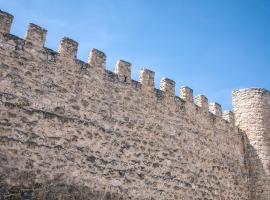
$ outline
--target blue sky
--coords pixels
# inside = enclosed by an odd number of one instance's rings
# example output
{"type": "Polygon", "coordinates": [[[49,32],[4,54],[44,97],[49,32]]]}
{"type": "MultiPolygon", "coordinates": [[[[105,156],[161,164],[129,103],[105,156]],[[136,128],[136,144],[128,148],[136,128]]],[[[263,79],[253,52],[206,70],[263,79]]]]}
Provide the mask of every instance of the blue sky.
{"type": "Polygon", "coordinates": [[[79,0],[75,1],[61,0],[0,0],[0,8],[14,15],[14,21],[11,32],[16,35],[23,37],[29,22],[33,22],[47,29],[48,31],[46,46],[57,51],[60,39],[64,36],[70,37],[79,42],[78,58],[86,62],[90,48],[96,48],[105,52],[107,56],[107,68],[113,71],[116,60],[123,59],[132,63],[132,77],[137,81],[139,68],[146,67],[156,72],[156,87],[158,87],[161,77],[167,77],[176,81],[176,95],[178,95],[180,86],[185,84],[194,90],[194,95],[203,94],[207,96],[210,102],[216,101],[220,103],[224,109],[231,109],[231,91],[238,88],[259,87],[270,89],[270,0],[156,0],[79,0]]]}

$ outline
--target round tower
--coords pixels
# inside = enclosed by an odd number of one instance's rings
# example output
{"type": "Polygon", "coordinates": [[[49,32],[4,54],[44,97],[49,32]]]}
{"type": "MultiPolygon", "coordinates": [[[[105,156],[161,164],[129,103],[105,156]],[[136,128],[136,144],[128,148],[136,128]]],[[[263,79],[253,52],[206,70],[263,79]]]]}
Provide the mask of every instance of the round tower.
{"type": "Polygon", "coordinates": [[[249,89],[245,89],[233,91],[233,110],[235,114],[235,121],[237,126],[245,132],[248,138],[249,142],[247,150],[249,160],[250,182],[250,200],[270,200],[270,92],[264,89],[256,88],[251,88],[249,89]]]}

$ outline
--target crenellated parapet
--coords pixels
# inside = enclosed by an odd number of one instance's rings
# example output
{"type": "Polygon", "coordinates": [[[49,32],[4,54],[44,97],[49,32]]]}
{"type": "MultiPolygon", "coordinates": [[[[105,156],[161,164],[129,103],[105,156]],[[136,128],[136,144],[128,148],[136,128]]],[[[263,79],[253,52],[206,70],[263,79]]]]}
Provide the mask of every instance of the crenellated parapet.
{"type": "Polygon", "coordinates": [[[223,119],[229,122],[234,125],[235,123],[234,113],[231,111],[224,111],[222,115],[223,119]]]}
{"type": "Polygon", "coordinates": [[[210,112],[217,116],[221,117],[222,115],[222,110],[221,105],[215,102],[214,103],[210,103],[209,106],[209,108],[210,112]]]}
{"type": "MultiPolygon", "coordinates": [[[[124,60],[117,60],[114,71],[114,75],[120,83],[123,83],[129,85],[140,85],[140,87],[135,86],[140,89],[141,93],[155,95],[159,102],[164,101],[169,105],[179,106],[179,99],[186,104],[189,104],[188,109],[192,107],[196,110],[195,107],[201,113],[207,117],[211,113],[215,116],[233,125],[234,123],[233,113],[225,111],[223,114],[220,104],[216,103],[208,103],[208,98],[203,95],[199,95],[193,98],[193,90],[187,86],[183,86],[179,89],[180,93],[179,98],[175,93],[175,81],[168,78],[161,78],[159,90],[155,88],[155,72],[143,67],[139,73],[139,82],[131,80],[131,66],[132,64],[124,60]]],[[[94,72],[101,75],[100,77],[107,73],[106,66],[106,54],[103,52],[94,48],[90,51],[88,61],[84,62],[77,59],[78,48],[79,44],[74,40],[67,37],[62,38],[59,45],[58,51],[48,50],[44,45],[46,40],[47,30],[30,22],[24,39],[19,40],[23,41],[25,46],[33,51],[37,50],[37,55],[42,49],[49,55],[40,58],[50,59],[50,62],[57,62],[57,60],[65,61],[79,64],[85,66],[91,66],[94,72]]],[[[9,34],[13,19],[13,16],[5,12],[1,11],[0,14],[0,30],[2,33],[9,34]]]]}
{"type": "Polygon", "coordinates": [[[148,69],[143,68],[143,70],[142,68],[139,74],[139,81],[142,85],[142,88],[148,90],[152,91],[154,89],[155,85],[154,79],[155,77],[155,72],[152,71],[148,69]]]}
{"type": "Polygon", "coordinates": [[[208,112],[208,106],[209,108],[208,103],[208,98],[206,96],[202,95],[199,95],[195,97],[194,100],[195,104],[201,108],[204,112],[208,112]]]}
{"type": "Polygon", "coordinates": [[[89,55],[88,63],[94,67],[97,71],[101,72],[101,73],[105,71],[106,67],[106,57],[105,53],[104,53],[101,51],[94,48],[95,49],[92,49],[89,55]]]}
{"type": "Polygon", "coordinates": [[[118,75],[119,79],[121,82],[125,82],[130,83],[131,81],[131,63],[128,62],[123,60],[118,60],[115,67],[115,71],[113,72],[118,75]]]}
{"type": "Polygon", "coordinates": [[[73,59],[75,59],[77,57],[78,43],[75,41],[69,38],[66,37],[62,38],[62,39],[60,43],[59,52],[60,56],[67,57],[73,59]]]}
{"type": "Polygon", "coordinates": [[[32,23],[30,23],[28,27],[28,29],[25,36],[25,41],[32,44],[34,46],[43,48],[45,43],[47,32],[47,30],[39,26],[32,23]]]}
{"type": "Polygon", "coordinates": [[[180,97],[187,102],[191,102],[192,104],[193,100],[193,90],[187,86],[182,86],[180,89],[180,97]]]}
{"type": "Polygon", "coordinates": [[[160,86],[160,90],[164,92],[166,97],[174,97],[175,95],[175,81],[172,80],[168,78],[163,78],[162,80],[161,78],[160,86]]]}
{"type": "Polygon", "coordinates": [[[1,10],[0,11],[0,32],[5,33],[9,33],[10,31],[13,20],[14,16],[13,18],[13,15],[10,14],[1,10]]]}
{"type": "MultiPolygon", "coordinates": [[[[155,71],[143,67],[139,72],[139,81],[132,80],[132,64],[126,60],[118,59],[113,72],[106,68],[106,53],[96,49],[91,50],[87,61],[82,61],[77,58],[79,43],[71,38],[63,37],[57,50],[52,50],[46,47],[47,30],[35,24],[29,24],[24,39],[10,34],[13,16],[4,12],[0,12],[0,148],[0,157],[6,161],[0,167],[0,187],[9,197],[15,186],[20,196],[25,197],[24,188],[34,188],[39,196],[41,187],[49,193],[46,185],[42,186],[43,181],[55,188],[55,181],[94,189],[104,188],[106,192],[105,199],[119,198],[115,196],[107,196],[107,191],[116,191],[123,195],[120,199],[237,199],[248,200],[249,180],[250,176],[246,156],[248,139],[253,142],[262,159],[269,154],[267,147],[269,124],[266,119],[270,119],[268,110],[270,97],[269,93],[261,90],[239,91],[234,93],[234,111],[223,111],[219,103],[209,101],[205,95],[196,95],[190,87],[184,86],[177,88],[175,81],[169,78],[155,79],[155,71]],[[250,136],[245,138],[244,128],[250,136]]],[[[254,156],[253,162],[257,161],[256,152],[250,147],[250,156],[254,156]]],[[[59,198],[66,197],[61,191],[56,189],[59,198]]],[[[269,163],[267,158],[263,164],[266,170],[269,163]]],[[[260,175],[266,186],[269,180],[260,175]]],[[[254,169],[254,182],[259,171],[254,169]]],[[[77,196],[73,199],[85,199],[89,194],[80,198],[77,196]]],[[[52,199],[58,196],[46,196],[43,198],[52,199]]],[[[72,189],[67,191],[77,193],[77,189],[72,189]]],[[[59,182],[59,186],[65,186],[59,182]]],[[[260,186],[261,182],[255,183],[260,186]]]]}

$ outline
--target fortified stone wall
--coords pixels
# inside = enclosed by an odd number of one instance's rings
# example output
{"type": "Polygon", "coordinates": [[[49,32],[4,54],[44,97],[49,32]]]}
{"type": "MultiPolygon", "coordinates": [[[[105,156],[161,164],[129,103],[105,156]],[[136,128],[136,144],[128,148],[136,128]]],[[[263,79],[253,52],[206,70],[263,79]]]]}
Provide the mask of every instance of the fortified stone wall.
{"type": "Polygon", "coordinates": [[[236,119],[236,123],[241,129],[245,131],[249,140],[248,147],[248,157],[250,169],[250,181],[251,199],[261,199],[265,200],[270,199],[270,92],[264,89],[253,88],[249,89],[244,89],[233,92],[233,97],[234,111],[236,119]]]}
{"type": "Polygon", "coordinates": [[[180,97],[175,96],[175,82],[169,79],[162,79],[160,89],[154,89],[154,72],[146,69],[141,70],[139,81],[131,80],[131,64],[122,60],[117,61],[114,73],[106,70],[106,55],[95,49],[91,50],[88,63],[76,59],[78,43],[68,38],[62,38],[58,53],[44,46],[47,30],[31,23],[24,39],[9,34],[13,16],[1,11],[0,17],[0,151],[0,194],[3,199],[119,199],[185,199],[242,200],[249,199],[249,168],[246,151],[248,141],[244,133],[235,126],[232,112],[221,112],[221,106],[216,103],[208,104],[207,98],[203,95],[193,98],[192,89],[183,86],[180,90],[180,97]]]}

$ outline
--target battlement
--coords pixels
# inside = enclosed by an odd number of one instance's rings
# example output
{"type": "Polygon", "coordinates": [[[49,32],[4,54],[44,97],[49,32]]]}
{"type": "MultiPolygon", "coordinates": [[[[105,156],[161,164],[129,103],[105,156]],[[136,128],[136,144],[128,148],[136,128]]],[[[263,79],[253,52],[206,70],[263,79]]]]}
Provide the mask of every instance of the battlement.
{"type": "Polygon", "coordinates": [[[104,72],[104,71],[106,68],[106,57],[105,53],[104,53],[101,51],[94,48],[93,48],[90,53],[89,56],[88,63],[94,67],[100,72],[104,72]]]}
{"type": "Polygon", "coordinates": [[[14,16],[1,10],[0,11],[0,32],[5,33],[9,33],[10,31],[13,20],[14,17],[12,17],[14,16]]]}
{"type": "Polygon", "coordinates": [[[131,63],[128,62],[123,60],[118,60],[115,67],[115,71],[113,72],[118,75],[119,79],[121,82],[125,82],[130,83],[131,81],[131,63]]]}
{"type": "Polygon", "coordinates": [[[30,23],[28,27],[28,29],[25,36],[25,39],[27,43],[31,43],[33,46],[40,47],[44,47],[47,31],[47,30],[37,25],[30,23]]]}
{"type": "MultiPolygon", "coordinates": [[[[193,103],[194,101],[194,106],[198,106],[204,113],[205,111],[208,116],[208,112],[210,112],[219,118],[222,118],[222,112],[221,106],[217,103],[209,104],[208,106],[208,99],[203,95],[196,96],[193,100],[193,90],[186,86],[181,87],[180,92],[180,96],[175,96],[175,81],[168,78],[163,78],[160,82],[160,91],[165,95],[161,95],[166,99],[169,97],[181,98],[185,102],[193,103]]],[[[65,37],[64,36],[60,42],[58,52],[54,51],[46,51],[50,55],[45,58],[59,56],[64,58],[61,59],[72,60],[77,59],[78,44],[75,40],[65,37]]],[[[28,43],[33,44],[31,48],[35,49],[40,50],[40,48],[45,48],[44,46],[46,38],[47,30],[37,25],[30,23],[24,39],[26,46],[28,43]]],[[[86,66],[88,65],[92,66],[96,72],[103,74],[106,72],[106,55],[101,51],[94,48],[90,51],[89,56],[88,63],[81,61],[76,61],[82,65],[86,66]]],[[[139,82],[142,86],[141,89],[146,92],[151,92],[159,96],[155,97],[158,99],[160,98],[159,93],[154,93],[155,79],[155,72],[144,68],[139,72],[139,82]]],[[[131,76],[131,63],[123,60],[119,60],[116,64],[114,72],[116,76],[120,82],[131,84],[132,83],[131,76]]],[[[2,11],[0,13],[1,17],[0,21],[2,33],[9,33],[12,24],[13,16],[2,11]]],[[[223,119],[228,122],[233,123],[229,118],[225,117],[223,119]]],[[[223,116],[227,116],[227,110],[223,116]]],[[[53,60],[57,60],[55,57],[53,60]]]]}
{"type": "Polygon", "coordinates": [[[180,97],[187,102],[193,102],[193,90],[187,86],[182,86],[180,89],[180,97]]]}
{"type": "Polygon", "coordinates": [[[187,86],[182,86],[177,90],[175,81],[168,78],[161,78],[159,90],[156,86],[155,72],[143,67],[139,72],[139,81],[131,80],[132,63],[121,59],[117,60],[113,73],[106,68],[106,54],[94,48],[90,51],[87,63],[77,58],[79,43],[71,38],[63,37],[59,43],[59,50],[51,50],[45,46],[47,30],[30,22],[24,39],[10,34],[13,16],[0,10],[0,111],[0,153],[6,162],[0,167],[0,188],[10,191],[9,187],[17,186],[31,188],[49,181],[63,181],[64,183],[97,190],[105,189],[112,193],[122,194],[120,199],[237,199],[250,200],[251,195],[261,200],[267,200],[254,193],[260,188],[266,189],[264,195],[268,195],[266,186],[262,188],[261,179],[265,185],[270,185],[268,176],[257,177],[267,171],[270,161],[263,156],[269,155],[267,147],[270,114],[267,110],[270,106],[270,91],[255,88],[233,91],[234,111],[223,111],[219,103],[209,102],[205,95],[194,95],[193,89],[187,86]],[[250,190],[250,176],[257,185],[250,190]],[[25,179],[31,176],[31,180],[25,179]]]}
{"type": "Polygon", "coordinates": [[[148,69],[144,68],[142,69],[141,70],[139,76],[139,82],[142,84],[143,88],[147,89],[152,90],[154,89],[155,81],[154,82],[155,72],[152,71],[148,69]]]}
{"type": "Polygon", "coordinates": [[[78,43],[75,41],[69,38],[65,37],[61,40],[61,41],[60,45],[59,50],[60,55],[66,57],[73,59],[75,59],[77,57],[78,43]]]}

